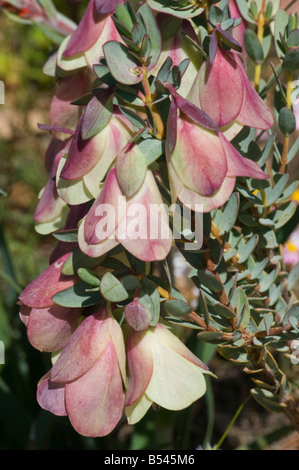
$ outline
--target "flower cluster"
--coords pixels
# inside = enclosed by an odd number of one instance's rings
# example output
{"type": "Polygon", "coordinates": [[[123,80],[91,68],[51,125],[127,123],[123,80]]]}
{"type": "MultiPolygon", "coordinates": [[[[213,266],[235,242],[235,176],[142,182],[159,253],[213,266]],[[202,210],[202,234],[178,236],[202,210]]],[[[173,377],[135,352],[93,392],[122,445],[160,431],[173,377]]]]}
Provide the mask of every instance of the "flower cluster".
{"type": "Polygon", "coordinates": [[[48,123],[39,126],[52,134],[46,158],[49,181],[41,192],[35,215],[36,229],[43,234],[53,233],[59,241],[50,259],[50,266],[20,294],[21,317],[27,328],[29,341],[36,349],[53,353],[53,366],[38,384],[37,398],[40,406],[60,416],[67,415],[76,431],[87,436],[105,436],[113,430],[125,413],[130,424],[138,422],[154,402],[170,410],[183,409],[205,394],[205,379],[208,369],[171,331],[161,312],[165,299],[183,303],[171,288],[166,292],[152,270],[154,262],[164,262],[174,244],[173,230],[166,203],[187,206],[194,212],[209,213],[225,204],[233,193],[238,178],[250,178],[264,182],[269,177],[256,162],[243,156],[233,140],[246,126],[264,131],[274,126],[272,113],[249,80],[238,38],[245,24],[234,23],[238,14],[234,1],[230,1],[230,25],[236,28],[231,35],[216,22],[211,36],[208,54],[201,49],[192,17],[203,13],[203,8],[172,6],[160,11],[156,2],[110,2],[91,0],[80,22],[64,39],[44,67],[44,71],[57,79],[57,88],[51,104],[48,123]]]}

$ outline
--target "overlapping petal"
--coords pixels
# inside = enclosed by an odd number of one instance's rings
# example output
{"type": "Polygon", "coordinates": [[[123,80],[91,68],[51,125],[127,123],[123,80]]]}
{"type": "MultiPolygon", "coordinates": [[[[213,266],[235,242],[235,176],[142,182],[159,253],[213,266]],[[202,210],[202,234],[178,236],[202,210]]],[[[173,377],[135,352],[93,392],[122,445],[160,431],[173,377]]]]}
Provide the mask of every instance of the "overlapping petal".
{"type": "Polygon", "coordinates": [[[167,409],[174,410],[184,409],[202,396],[206,389],[204,374],[209,372],[207,366],[200,361],[175,335],[162,325],[158,325],[143,332],[132,331],[127,337],[127,347],[129,374],[129,379],[126,397],[126,412],[129,424],[133,424],[143,417],[153,402],[167,409]]]}
{"type": "Polygon", "coordinates": [[[133,196],[126,198],[119,187],[115,167],[109,173],[99,196],[80,225],[79,230],[79,245],[82,251],[92,257],[100,256],[121,243],[128,251],[141,260],[150,261],[164,259],[170,251],[172,244],[172,236],[168,222],[168,216],[152,172],[148,170],[144,181],[140,189],[133,196]]]}

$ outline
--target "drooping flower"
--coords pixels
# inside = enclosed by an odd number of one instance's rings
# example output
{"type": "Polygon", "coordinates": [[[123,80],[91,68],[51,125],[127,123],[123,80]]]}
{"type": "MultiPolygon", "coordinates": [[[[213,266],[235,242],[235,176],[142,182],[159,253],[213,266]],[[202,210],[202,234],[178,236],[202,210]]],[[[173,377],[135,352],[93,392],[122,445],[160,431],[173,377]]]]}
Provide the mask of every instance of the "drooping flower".
{"type": "Polygon", "coordinates": [[[102,46],[108,41],[113,40],[123,42],[116,28],[111,16],[112,12],[108,13],[103,13],[97,9],[97,0],[90,0],[85,13],[75,31],[63,41],[59,49],[57,57],[57,63],[60,68],[66,71],[76,70],[88,66],[92,69],[94,64],[98,64],[100,56],[103,56],[102,46]]]}
{"type": "Polygon", "coordinates": [[[68,151],[61,161],[57,171],[57,175],[56,184],[58,193],[63,200],[70,204],[78,204],[86,202],[99,196],[100,190],[100,183],[103,182],[105,175],[115,160],[117,155],[126,144],[132,135],[131,126],[128,120],[115,110],[106,126],[94,136],[84,140],[82,137],[82,127],[86,114],[82,114],[73,137],[68,151]]]}
{"type": "Polygon", "coordinates": [[[166,211],[160,192],[152,172],[148,170],[141,186],[135,194],[127,198],[120,188],[115,167],[109,173],[100,194],[79,226],[78,236],[79,246],[84,253],[91,257],[98,257],[106,253],[121,243],[131,254],[144,261],[152,261],[164,259],[170,251],[172,244],[172,236],[166,211]]]}
{"type": "Polygon", "coordinates": [[[217,52],[212,64],[208,59],[203,63],[194,82],[193,86],[188,96],[188,100],[200,108],[221,128],[232,124],[235,122],[240,125],[266,130],[272,127],[274,123],[273,116],[270,110],[266,104],[260,97],[252,85],[248,77],[241,60],[235,52],[218,48],[217,52]]]}
{"type": "Polygon", "coordinates": [[[77,432],[84,436],[95,437],[106,436],[113,430],[120,420],[123,414],[125,398],[124,386],[126,381],[125,345],[121,328],[105,305],[98,313],[90,315],[84,318],[63,349],[48,374],[42,378],[38,386],[37,399],[41,407],[59,416],[68,416],[72,425],[77,432]]]}
{"type": "Polygon", "coordinates": [[[59,258],[51,264],[36,278],[28,285],[25,288],[20,295],[19,299],[22,304],[28,307],[40,309],[47,308],[54,306],[55,304],[52,297],[59,292],[73,286],[78,279],[78,275],[68,276],[62,274],[62,269],[64,264],[71,254],[70,251],[59,258]]]}
{"type": "Polygon", "coordinates": [[[126,397],[126,413],[129,424],[135,424],[145,415],[152,403],[157,404],[164,408],[171,410],[180,410],[187,407],[204,395],[206,388],[204,374],[209,372],[207,366],[200,361],[177,337],[161,324],[157,324],[156,327],[152,327],[145,331],[132,331],[128,334],[127,341],[128,370],[129,376],[126,397]]]}
{"type": "Polygon", "coordinates": [[[67,152],[70,142],[68,139],[63,141],[59,139],[53,138],[48,147],[46,154],[46,164],[49,178],[46,186],[40,191],[39,200],[34,214],[35,226],[36,232],[45,234],[50,233],[63,227],[68,210],[67,204],[59,196],[57,191],[55,179],[59,163],[64,153],[67,152]]]}
{"type": "Polygon", "coordinates": [[[183,203],[191,206],[197,212],[208,212],[224,204],[230,196],[234,188],[237,176],[246,176],[264,180],[267,176],[256,163],[243,157],[218,129],[211,119],[201,110],[180,96],[170,87],[172,95],[172,101],[168,124],[168,130],[166,152],[171,190],[174,202],[178,199],[183,203]]]}
{"type": "Polygon", "coordinates": [[[30,343],[33,347],[41,351],[48,352],[53,352],[61,350],[65,346],[78,324],[78,320],[83,310],[82,308],[66,308],[58,305],[54,305],[49,307],[40,309],[36,308],[30,308],[22,306],[20,310],[20,316],[27,329],[27,336],[30,343]]]}
{"type": "Polygon", "coordinates": [[[176,20],[172,17],[168,15],[158,14],[157,20],[162,36],[162,50],[158,61],[154,68],[151,72],[155,75],[163,65],[166,60],[170,58],[173,66],[178,66],[184,61],[189,62],[183,76],[179,90],[182,97],[187,97],[197,75],[199,69],[203,59],[191,41],[197,42],[197,38],[196,34],[191,24],[188,20],[176,20]],[[172,31],[175,27],[175,31],[169,36],[169,31],[172,31]]]}

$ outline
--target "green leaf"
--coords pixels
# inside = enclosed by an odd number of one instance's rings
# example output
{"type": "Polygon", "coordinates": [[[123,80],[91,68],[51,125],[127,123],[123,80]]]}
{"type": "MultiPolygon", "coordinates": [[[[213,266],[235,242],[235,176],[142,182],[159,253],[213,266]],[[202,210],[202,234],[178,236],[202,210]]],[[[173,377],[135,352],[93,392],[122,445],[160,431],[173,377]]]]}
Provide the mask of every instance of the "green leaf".
{"type": "Polygon", "coordinates": [[[150,7],[145,3],[137,10],[137,16],[141,16],[147,32],[147,36],[150,42],[150,51],[151,57],[148,66],[148,70],[150,70],[154,67],[158,60],[161,52],[162,44],[161,35],[154,16],[150,7]]]}
{"type": "Polygon", "coordinates": [[[89,102],[87,106],[83,117],[82,124],[81,133],[83,140],[89,139],[101,132],[105,128],[109,122],[111,118],[113,110],[113,103],[114,95],[106,90],[102,93],[97,93],[89,102]]]}
{"type": "Polygon", "coordinates": [[[201,14],[203,9],[200,4],[196,5],[187,3],[187,7],[185,5],[180,8],[179,2],[172,0],[148,0],[147,2],[150,7],[154,10],[163,13],[178,17],[183,19],[192,18],[201,14]]]}
{"type": "Polygon", "coordinates": [[[206,269],[199,269],[198,272],[198,278],[201,284],[203,285],[213,292],[213,291],[217,292],[221,292],[224,288],[222,282],[217,278],[215,274],[206,269]]]}
{"type": "Polygon", "coordinates": [[[262,279],[259,285],[259,292],[263,293],[264,292],[268,291],[274,282],[279,272],[279,268],[275,268],[277,269],[273,269],[270,274],[267,275],[262,277],[262,279]]]}
{"type": "Polygon", "coordinates": [[[280,109],[278,119],[279,128],[284,135],[288,135],[292,133],[296,130],[296,120],[294,114],[291,109],[287,108],[288,107],[284,107],[280,109]]]}
{"type": "Polygon", "coordinates": [[[133,28],[134,24],[130,14],[128,10],[124,4],[118,3],[118,4],[115,10],[115,14],[116,16],[119,20],[125,27],[128,31],[129,32],[131,32],[133,28]]]}
{"type": "Polygon", "coordinates": [[[187,303],[183,301],[174,299],[170,299],[163,302],[163,308],[166,312],[168,314],[172,316],[178,317],[182,317],[186,316],[192,312],[192,307],[187,303]]]}
{"type": "Polygon", "coordinates": [[[98,287],[100,284],[100,280],[96,273],[93,271],[89,269],[85,268],[79,268],[77,272],[78,275],[82,281],[94,287],[98,287]]]}
{"type": "Polygon", "coordinates": [[[264,58],[264,54],[262,46],[256,34],[253,30],[249,29],[246,29],[244,33],[244,43],[246,51],[249,57],[257,64],[259,64],[263,62],[264,58]]]}
{"type": "Polygon", "coordinates": [[[224,305],[219,303],[220,304],[216,304],[212,307],[214,308],[214,312],[219,315],[228,319],[234,318],[235,316],[235,312],[231,310],[231,309],[224,305]]]}
{"type": "Polygon", "coordinates": [[[299,137],[298,137],[292,146],[288,153],[287,162],[288,163],[289,163],[295,158],[299,151],[299,137]]]}
{"type": "Polygon", "coordinates": [[[214,344],[220,344],[223,342],[222,333],[220,332],[204,332],[202,333],[198,333],[197,338],[203,341],[214,344]]]}
{"type": "Polygon", "coordinates": [[[249,362],[249,359],[244,349],[230,346],[221,346],[218,350],[218,352],[221,356],[230,361],[234,363],[241,364],[245,364],[249,362]]]}
{"type": "Polygon", "coordinates": [[[254,250],[257,245],[259,238],[259,236],[258,235],[254,235],[246,244],[245,246],[241,247],[241,244],[238,245],[239,257],[239,258],[238,262],[241,264],[245,262],[249,257],[254,250]]]}
{"type": "Polygon", "coordinates": [[[121,189],[125,196],[129,197],[135,194],[140,188],[145,178],[147,170],[147,162],[146,158],[140,149],[139,145],[133,145],[133,147],[130,147],[127,152],[123,152],[118,155],[116,162],[116,173],[118,182],[121,189]]]}
{"type": "Polygon", "coordinates": [[[220,231],[220,234],[223,234],[225,232],[229,232],[234,225],[237,218],[239,209],[240,199],[239,193],[234,193],[232,194],[227,203],[220,219],[217,225],[220,231]]]}
{"type": "Polygon", "coordinates": [[[78,241],[78,230],[76,229],[72,229],[74,230],[70,230],[55,232],[52,233],[53,236],[60,241],[67,243],[73,243],[78,241]]]}
{"type": "Polygon", "coordinates": [[[126,290],[120,281],[111,273],[107,271],[103,277],[100,284],[100,291],[103,297],[107,300],[114,303],[123,301],[128,298],[128,294],[126,290]]]}
{"type": "Polygon", "coordinates": [[[275,203],[285,188],[289,177],[287,174],[278,174],[276,175],[278,180],[273,188],[266,188],[265,191],[266,200],[265,202],[265,206],[268,207],[275,203]]]}
{"type": "Polygon", "coordinates": [[[275,19],[274,28],[274,32],[275,46],[278,57],[285,54],[285,49],[281,41],[281,34],[283,38],[284,36],[285,30],[288,24],[289,16],[285,10],[279,9],[276,14],[275,19]]]}
{"type": "Polygon", "coordinates": [[[69,288],[56,294],[52,299],[55,303],[59,305],[64,307],[75,308],[79,308],[91,306],[99,303],[103,301],[103,297],[99,291],[90,291],[90,285],[82,281],[69,288]]]}
{"type": "Polygon", "coordinates": [[[282,66],[283,70],[289,71],[290,72],[294,72],[298,70],[299,70],[299,48],[295,48],[297,49],[289,49],[285,56],[283,60],[282,66]]]}
{"type": "Polygon", "coordinates": [[[104,44],[103,49],[108,67],[111,73],[115,80],[123,84],[129,85],[133,85],[138,83],[142,81],[143,76],[141,70],[136,61],[130,54],[128,49],[122,44],[115,41],[109,41],[104,44]]]}
{"type": "Polygon", "coordinates": [[[79,268],[94,268],[102,263],[105,259],[105,255],[98,258],[92,258],[83,253],[80,249],[75,250],[68,258],[64,264],[62,270],[62,274],[69,276],[76,274],[79,268]]]}
{"type": "Polygon", "coordinates": [[[277,397],[269,390],[268,390],[260,388],[249,390],[253,398],[262,406],[272,412],[281,412],[285,406],[285,405],[281,404],[277,401],[277,397]]]}

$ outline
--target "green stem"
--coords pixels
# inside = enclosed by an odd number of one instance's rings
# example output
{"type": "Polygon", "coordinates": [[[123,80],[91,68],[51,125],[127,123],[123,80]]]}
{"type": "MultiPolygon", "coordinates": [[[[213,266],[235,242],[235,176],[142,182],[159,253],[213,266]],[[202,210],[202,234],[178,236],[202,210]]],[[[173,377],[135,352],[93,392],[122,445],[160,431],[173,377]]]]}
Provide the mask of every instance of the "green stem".
{"type": "Polygon", "coordinates": [[[218,450],[221,446],[223,442],[226,438],[227,436],[241,412],[244,408],[246,404],[249,400],[252,397],[250,396],[249,395],[239,407],[236,412],[233,418],[227,428],[218,442],[215,448],[215,450],[218,450]]]}

